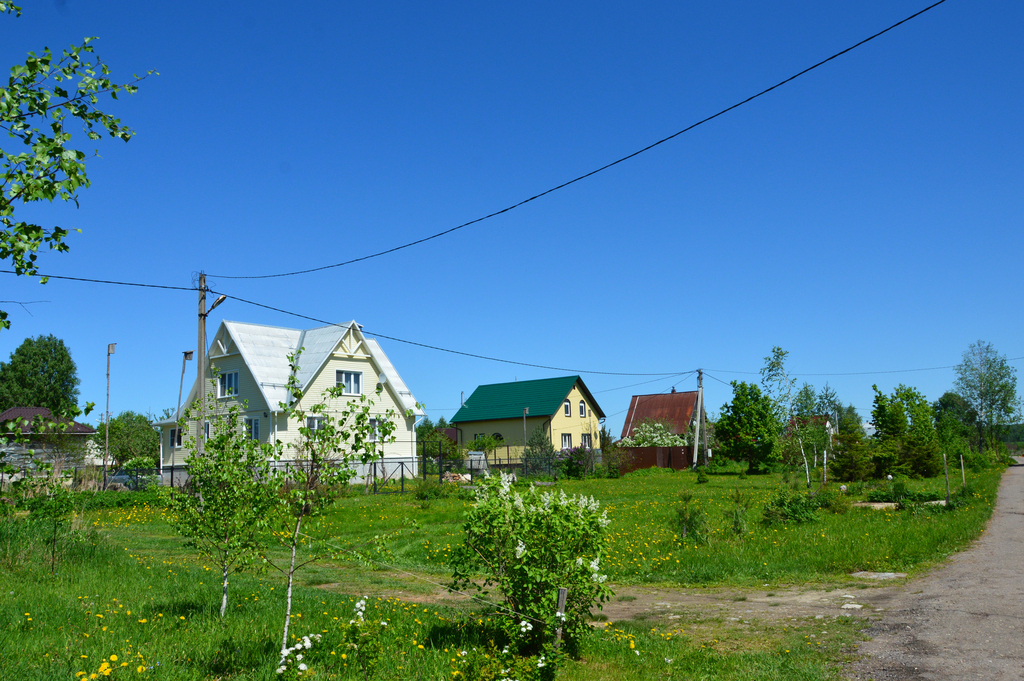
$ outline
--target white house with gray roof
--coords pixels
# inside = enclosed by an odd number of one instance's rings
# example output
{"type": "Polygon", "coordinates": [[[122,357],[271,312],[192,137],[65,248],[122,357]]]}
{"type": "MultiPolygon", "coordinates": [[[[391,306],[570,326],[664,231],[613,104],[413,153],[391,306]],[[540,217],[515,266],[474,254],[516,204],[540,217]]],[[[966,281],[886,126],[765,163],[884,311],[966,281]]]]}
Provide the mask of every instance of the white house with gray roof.
{"type": "MultiPolygon", "coordinates": [[[[287,445],[299,440],[298,424],[284,413],[281,404],[294,404],[286,386],[291,373],[288,356],[301,350],[295,377],[302,392],[297,406],[306,410],[318,402],[326,389],[345,385],[345,394],[355,397],[364,393],[372,396],[374,405],[371,411],[382,415],[392,408],[396,414],[395,442],[384,445],[384,461],[407,460],[414,468],[416,455],[415,420],[425,414],[377,341],[363,336],[359,323],[353,322],[304,330],[228,321],[223,321],[211,341],[207,354],[208,380],[204,382],[206,392],[221,409],[237,404],[244,414],[246,429],[252,437],[264,442],[280,442],[285,445],[284,459],[294,450],[287,445]],[[380,394],[376,394],[378,383],[383,384],[380,394]]],[[[195,421],[183,434],[173,418],[158,423],[161,433],[161,457],[165,467],[181,466],[188,453],[183,447],[190,432],[195,435],[195,421]]],[[[181,409],[197,400],[199,387],[194,383],[181,409]]]]}

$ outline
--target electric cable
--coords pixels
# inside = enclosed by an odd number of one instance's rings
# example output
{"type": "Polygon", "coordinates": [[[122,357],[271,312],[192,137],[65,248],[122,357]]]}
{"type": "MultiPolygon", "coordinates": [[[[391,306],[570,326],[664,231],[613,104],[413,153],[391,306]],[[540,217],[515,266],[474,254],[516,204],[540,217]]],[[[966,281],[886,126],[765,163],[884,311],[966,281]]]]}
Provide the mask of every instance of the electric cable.
{"type": "MultiPolygon", "coordinates": [[[[387,335],[363,328],[363,332],[369,335],[401,343],[447,353],[474,358],[515,365],[569,373],[582,374],[622,376],[657,376],[670,377],[678,375],[678,372],[660,372],[644,373],[593,371],[543,365],[499,358],[440,347],[387,335]]],[[[278,308],[210,289],[210,292],[219,295],[226,295],[229,299],[304,319],[331,326],[341,326],[345,323],[332,322],[278,308]]]]}
{"type": "Polygon", "coordinates": [[[875,39],[947,1],[939,0],[933,4],[825,59],[741,101],[623,157],[507,207],[431,235],[395,247],[338,263],[295,271],[264,275],[208,275],[226,279],[265,279],[299,275],[345,266],[385,255],[433,240],[451,233],[500,215],[595,175],[642,154],[691,130],[715,119],[772,91],[875,39]]]}
{"type": "MultiPolygon", "coordinates": [[[[37,276],[43,279],[54,279],[113,285],[174,290],[189,291],[197,291],[198,287],[188,287],[163,285],[133,282],[128,282],[88,278],[36,273],[28,276],[37,276]]],[[[18,275],[17,271],[5,270],[0,270],[1,274],[13,274],[18,275]]]]}

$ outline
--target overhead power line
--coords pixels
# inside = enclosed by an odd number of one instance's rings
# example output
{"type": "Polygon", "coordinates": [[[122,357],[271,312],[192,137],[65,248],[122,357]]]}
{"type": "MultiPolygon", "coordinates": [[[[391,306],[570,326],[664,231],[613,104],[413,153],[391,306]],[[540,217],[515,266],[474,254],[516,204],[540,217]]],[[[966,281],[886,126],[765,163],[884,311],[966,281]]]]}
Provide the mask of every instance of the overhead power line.
{"type": "Polygon", "coordinates": [[[939,0],[933,4],[911,15],[835,54],[763,90],[636,151],[563,183],[504,208],[434,234],[392,248],[333,264],[300,270],[266,275],[209,275],[224,279],[263,279],[284,277],[311,273],[344,266],[379,257],[430,241],[511,211],[528,203],[588,178],[642,154],[689,131],[715,119],[776,89],[873,40],[945,2],[945,0],[939,0]]]}
{"type": "MultiPolygon", "coordinates": [[[[601,372],[536,365],[518,361],[436,346],[377,333],[373,333],[374,336],[429,349],[513,365],[580,374],[591,374],[605,376],[653,376],[658,377],[651,380],[596,392],[609,392],[613,390],[621,390],[678,376],[694,374],[696,370],[683,372],[641,373],[619,372],[601,372]]],[[[162,284],[145,284],[138,282],[119,282],[110,280],[92,279],[85,276],[64,276],[60,274],[34,274],[42,278],[117,286],[128,286],[149,289],[164,289],[172,291],[198,291],[198,287],[176,286],[169,286],[162,284]]],[[[942,367],[926,367],[918,369],[893,369],[878,371],[830,373],[791,374],[791,376],[817,376],[826,378],[836,376],[866,376],[888,374],[906,374],[916,372],[927,372],[955,369],[958,365],[949,365],[942,367]]],[[[225,294],[228,297],[243,303],[279,312],[329,326],[341,326],[336,322],[329,322],[320,318],[225,294]]],[[[705,376],[710,371],[722,374],[736,374],[746,376],[760,376],[760,372],[742,372],[723,369],[705,369],[705,376]]],[[[18,274],[14,270],[0,268],[0,274],[18,274]]],[[[1017,357],[1009,357],[1006,361],[1020,361],[1024,355],[1017,357]]],[[[51,302],[47,300],[33,300],[28,303],[51,302]]],[[[723,384],[729,384],[711,375],[711,378],[723,384]]],[[[19,305],[18,301],[1,301],[19,305]]],[[[209,289],[210,293],[220,294],[220,292],[209,289]]]]}
{"type": "MultiPolygon", "coordinates": [[[[47,274],[36,274],[32,276],[37,276],[43,279],[54,279],[113,285],[148,288],[188,291],[194,291],[199,290],[195,287],[190,287],[174,286],[132,282],[128,282],[109,280],[104,280],[91,278],[75,277],[47,274]]],[[[0,273],[18,275],[17,272],[9,270],[0,270],[0,273]]]]}
{"type": "MultiPolygon", "coordinates": [[[[680,372],[646,373],[595,371],[551,366],[522,362],[461,351],[399,338],[364,329],[365,333],[374,336],[401,343],[447,353],[479,359],[515,365],[570,373],[583,374],[622,376],[677,376],[680,372]]],[[[240,302],[326,325],[337,326],[341,324],[297,313],[253,301],[210,289],[210,292],[219,295],[225,295],[229,298],[240,302]]]]}

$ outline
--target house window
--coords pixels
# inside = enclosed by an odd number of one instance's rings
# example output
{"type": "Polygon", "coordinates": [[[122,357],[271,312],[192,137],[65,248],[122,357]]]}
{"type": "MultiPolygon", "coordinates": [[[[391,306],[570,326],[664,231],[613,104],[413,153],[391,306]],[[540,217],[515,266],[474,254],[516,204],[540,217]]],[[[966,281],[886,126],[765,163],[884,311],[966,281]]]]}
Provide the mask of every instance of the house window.
{"type": "Polygon", "coordinates": [[[324,421],[323,417],[308,417],[306,421],[307,428],[312,431],[320,430],[324,425],[324,421]]]}
{"type": "Polygon", "coordinates": [[[343,387],[343,394],[350,395],[357,395],[361,394],[361,372],[336,371],[336,383],[337,387],[343,387]]]}
{"type": "Polygon", "coordinates": [[[182,433],[181,429],[175,428],[171,428],[169,431],[169,443],[171,449],[180,448],[182,445],[182,433]]]}
{"type": "Polygon", "coordinates": [[[239,394],[238,387],[238,371],[235,372],[223,373],[218,376],[218,398],[223,398],[231,396],[236,396],[239,394]]]}
{"type": "Polygon", "coordinates": [[[255,440],[259,440],[260,438],[259,418],[246,418],[245,423],[246,433],[249,438],[255,440]]]}
{"type": "Polygon", "coordinates": [[[568,417],[571,416],[571,404],[570,400],[566,399],[564,402],[564,415],[568,417]]]}
{"type": "Polygon", "coordinates": [[[369,424],[371,427],[369,438],[369,442],[375,443],[378,442],[378,419],[370,419],[369,424]]]}
{"type": "Polygon", "coordinates": [[[581,446],[582,446],[588,449],[592,449],[592,434],[586,433],[581,435],[581,446]]]}
{"type": "Polygon", "coordinates": [[[579,403],[579,414],[581,418],[585,418],[586,416],[586,407],[585,403],[582,399],[579,403]]]}
{"type": "Polygon", "coordinates": [[[561,437],[562,441],[562,449],[572,449],[572,433],[563,433],[561,437]]]}
{"type": "Polygon", "coordinates": [[[204,425],[204,436],[207,441],[210,437],[210,422],[205,420],[204,425]]]}
{"type": "Polygon", "coordinates": [[[502,434],[500,433],[493,433],[492,438],[493,436],[493,439],[501,443],[504,439],[502,434]]]}

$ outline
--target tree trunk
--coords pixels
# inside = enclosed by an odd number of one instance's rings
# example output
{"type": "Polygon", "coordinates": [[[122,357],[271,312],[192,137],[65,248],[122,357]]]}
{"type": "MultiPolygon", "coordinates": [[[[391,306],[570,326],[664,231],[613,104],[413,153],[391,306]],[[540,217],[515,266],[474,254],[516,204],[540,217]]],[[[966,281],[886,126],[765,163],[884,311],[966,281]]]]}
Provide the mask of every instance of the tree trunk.
{"type": "Polygon", "coordinates": [[[808,488],[811,485],[808,460],[805,453],[802,443],[802,439],[798,436],[798,441],[805,468],[806,481],[808,488]]]}
{"type": "Polygon", "coordinates": [[[282,643],[280,663],[283,663],[286,655],[288,635],[290,621],[292,602],[293,580],[295,569],[295,565],[297,545],[302,519],[302,514],[297,519],[291,543],[291,553],[290,564],[288,573],[286,599],[286,613],[284,623],[284,629],[282,643]]]}
{"type": "Polygon", "coordinates": [[[222,601],[220,611],[220,616],[222,620],[225,616],[227,603],[228,585],[228,567],[225,562],[222,569],[222,601]]]}

